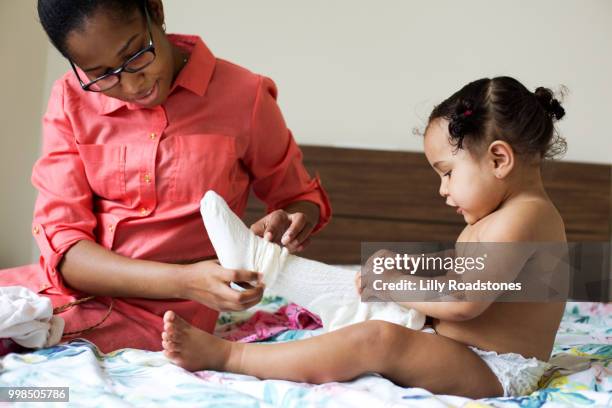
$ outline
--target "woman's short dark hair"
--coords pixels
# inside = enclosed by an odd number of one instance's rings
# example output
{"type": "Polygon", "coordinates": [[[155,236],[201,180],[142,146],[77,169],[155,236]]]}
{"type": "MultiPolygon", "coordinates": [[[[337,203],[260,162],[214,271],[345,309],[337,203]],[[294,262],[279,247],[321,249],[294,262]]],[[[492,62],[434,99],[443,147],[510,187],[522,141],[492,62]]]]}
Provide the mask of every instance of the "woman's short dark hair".
{"type": "Polygon", "coordinates": [[[146,0],[38,0],[37,8],[40,21],[51,42],[55,47],[64,57],[69,58],[66,43],[66,38],[71,31],[82,29],[86,20],[91,17],[96,13],[100,11],[110,12],[115,18],[126,18],[132,15],[137,8],[144,14],[144,8],[146,5],[146,0]]]}
{"type": "Polygon", "coordinates": [[[514,78],[503,76],[492,78],[483,78],[468,84],[433,109],[429,119],[429,123],[442,118],[447,120],[451,143],[459,149],[466,147],[470,150],[477,150],[495,140],[502,140],[507,142],[517,154],[530,156],[537,155],[541,158],[551,158],[566,152],[566,141],[555,132],[554,123],[565,115],[565,111],[550,89],[541,87],[532,92],[514,78]]]}

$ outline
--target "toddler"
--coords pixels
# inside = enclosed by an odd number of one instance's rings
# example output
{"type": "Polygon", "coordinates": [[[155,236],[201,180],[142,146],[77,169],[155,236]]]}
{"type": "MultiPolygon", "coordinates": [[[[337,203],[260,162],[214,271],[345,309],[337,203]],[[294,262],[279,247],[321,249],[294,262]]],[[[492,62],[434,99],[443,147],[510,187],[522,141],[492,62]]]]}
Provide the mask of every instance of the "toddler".
{"type": "MultiPolygon", "coordinates": [[[[171,310],[165,313],[162,341],[166,356],[175,363],[189,370],[211,369],[252,375],[264,379],[278,379],[314,383],[351,380],[365,373],[378,373],[401,386],[420,387],[437,394],[450,394],[476,398],[526,395],[536,389],[538,380],[547,368],[554,340],[564,309],[564,303],[472,301],[456,302],[407,302],[360,306],[357,293],[346,271],[290,255],[278,246],[256,237],[245,228],[237,228],[229,210],[221,205],[215,194],[207,194],[201,204],[207,229],[222,265],[227,268],[252,268],[263,273],[268,287],[294,296],[293,300],[324,315],[324,325],[336,329],[310,339],[276,344],[245,344],[228,342],[189,325],[171,310]],[[433,331],[421,331],[424,315],[431,320],[433,331]],[[299,276],[310,277],[313,270],[321,270],[321,278],[314,281],[299,276]]],[[[514,78],[496,77],[471,82],[437,106],[430,115],[424,136],[425,154],[434,171],[440,176],[440,196],[465,219],[466,225],[456,242],[566,242],[564,223],[544,190],[540,170],[542,159],[564,151],[565,142],[554,133],[554,122],[564,116],[564,110],[548,88],[538,88],[532,93],[514,78]]]]}

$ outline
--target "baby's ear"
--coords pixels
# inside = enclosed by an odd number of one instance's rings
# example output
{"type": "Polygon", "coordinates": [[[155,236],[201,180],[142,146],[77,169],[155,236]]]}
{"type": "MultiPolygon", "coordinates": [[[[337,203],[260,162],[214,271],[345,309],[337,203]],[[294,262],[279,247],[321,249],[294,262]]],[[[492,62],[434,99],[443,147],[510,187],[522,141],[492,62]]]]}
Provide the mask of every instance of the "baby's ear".
{"type": "Polygon", "coordinates": [[[496,140],[489,145],[487,152],[488,157],[491,164],[491,170],[495,178],[501,179],[505,178],[510,173],[514,166],[515,160],[514,152],[511,146],[506,141],[496,140]]]}

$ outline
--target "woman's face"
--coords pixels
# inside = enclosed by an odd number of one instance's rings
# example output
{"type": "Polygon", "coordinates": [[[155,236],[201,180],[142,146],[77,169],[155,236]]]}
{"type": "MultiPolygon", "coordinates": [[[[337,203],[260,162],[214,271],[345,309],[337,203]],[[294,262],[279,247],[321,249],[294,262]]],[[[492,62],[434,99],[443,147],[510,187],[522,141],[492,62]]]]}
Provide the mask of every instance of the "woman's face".
{"type": "MultiPolygon", "coordinates": [[[[84,83],[92,80],[121,65],[129,58],[149,44],[149,35],[146,18],[139,10],[134,10],[131,16],[117,16],[112,12],[97,10],[84,23],[82,29],[75,29],[68,34],[66,42],[68,52],[73,62],[80,70],[79,74],[84,83]]],[[[177,52],[168,40],[158,22],[159,18],[150,17],[151,32],[156,56],[153,62],[140,71],[133,73],[122,72],[120,82],[109,90],[101,92],[108,96],[146,107],[152,107],[163,103],[169,94],[180,60],[177,63],[177,52]]]]}
{"type": "Polygon", "coordinates": [[[439,193],[444,198],[447,205],[457,208],[457,212],[462,215],[468,224],[473,224],[495,210],[503,200],[503,189],[499,181],[490,169],[485,159],[480,160],[475,158],[465,149],[458,149],[449,142],[448,121],[443,119],[433,120],[427,128],[424,139],[424,148],[427,159],[441,179],[439,193]]]}

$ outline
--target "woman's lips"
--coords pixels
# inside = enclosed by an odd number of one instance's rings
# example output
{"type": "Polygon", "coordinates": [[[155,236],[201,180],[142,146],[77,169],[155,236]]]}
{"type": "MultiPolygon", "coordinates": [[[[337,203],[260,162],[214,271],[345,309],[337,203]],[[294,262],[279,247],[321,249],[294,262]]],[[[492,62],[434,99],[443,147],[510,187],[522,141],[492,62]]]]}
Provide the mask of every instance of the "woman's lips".
{"type": "Polygon", "coordinates": [[[158,82],[155,82],[155,83],[151,89],[143,96],[142,97],[133,99],[132,102],[141,105],[147,105],[154,101],[157,98],[158,94],[158,82]]]}
{"type": "Polygon", "coordinates": [[[463,212],[461,208],[457,208],[456,212],[459,214],[463,214],[463,212]]]}

